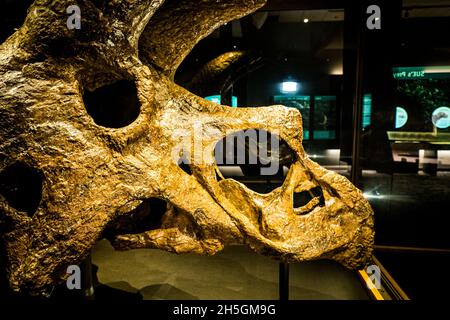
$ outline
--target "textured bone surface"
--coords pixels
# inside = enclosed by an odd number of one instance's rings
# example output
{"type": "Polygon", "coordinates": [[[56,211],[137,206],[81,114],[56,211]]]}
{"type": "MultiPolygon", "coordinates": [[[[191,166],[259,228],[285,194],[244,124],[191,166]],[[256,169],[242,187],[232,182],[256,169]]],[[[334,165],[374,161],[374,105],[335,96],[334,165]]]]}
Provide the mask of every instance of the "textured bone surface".
{"type": "Polygon", "coordinates": [[[230,108],[209,102],[176,85],[172,79],[175,70],[196,43],[224,23],[251,13],[265,4],[263,0],[176,0],[69,1],[37,0],[30,8],[24,25],[0,46],[0,170],[1,174],[0,219],[0,235],[11,289],[37,295],[46,293],[54,285],[63,281],[68,266],[82,262],[96,242],[106,235],[117,249],[156,248],[178,253],[189,252],[212,255],[228,244],[246,244],[258,253],[289,261],[301,261],[324,258],[333,259],[352,269],[359,268],[370,262],[373,239],[373,212],[361,192],[345,178],[321,167],[309,159],[302,147],[302,118],[297,110],[280,106],[253,108],[230,108]],[[189,173],[173,162],[173,151],[181,145],[190,150],[195,139],[184,139],[174,132],[189,132],[194,138],[200,125],[202,134],[201,147],[205,155],[213,154],[214,145],[232,131],[259,129],[276,132],[297,156],[282,186],[266,194],[258,194],[233,179],[217,179],[218,168],[213,156],[191,164],[189,173]],[[137,117],[125,125],[102,126],[88,111],[82,95],[120,81],[131,83],[138,102],[139,110],[137,117]],[[293,208],[293,193],[307,191],[319,186],[323,193],[323,206],[313,200],[303,208],[293,208]],[[80,30],[67,28],[67,6],[79,4],[82,19],[80,30]],[[139,221],[153,220],[149,223],[140,225],[139,221]],[[28,205],[20,205],[21,196],[28,205]]]}

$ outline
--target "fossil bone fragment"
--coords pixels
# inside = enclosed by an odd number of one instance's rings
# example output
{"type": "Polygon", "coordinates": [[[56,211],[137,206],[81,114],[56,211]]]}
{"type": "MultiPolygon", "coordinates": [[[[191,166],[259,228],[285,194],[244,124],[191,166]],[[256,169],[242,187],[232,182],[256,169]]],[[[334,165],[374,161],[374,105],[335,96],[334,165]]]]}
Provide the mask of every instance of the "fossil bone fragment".
{"type": "Polygon", "coordinates": [[[62,1],[36,0],[30,8],[24,25],[0,46],[0,234],[11,290],[44,295],[50,287],[62,281],[69,265],[81,263],[98,239],[107,236],[117,249],[156,248],[178,253],[189,252],[212,254],[233,243],[246,244],[256,252],[288,261],[301,261],[324,258],[333,259],[350,268],[360,268],[370,261],[373,238],[373,212],[361,193],[345,178],[321,167],[309,159],[302,146],[302,118],[297,110],[280,106],[253,108],[230,108],[209,102],[176,85],[172,79],[177,67],[197,42],[222,24],[250,13],[264,5],[264,0],[182,0],[62,1]],[[258,129],[276,133],[295,156],[282,186],[266,194],[258,194],[234,179],[221,179],[213,154],[215,145],[229,133],[248,129],[258,129]],[[183,170],[173,158],[175,149],[191,150],[197,133],[196,128],[201,128],[200,148],[204,157],[201,162],[190,159],[189,170],[183,170]],[[67,6],[76,4],[81,8],[81,29],[67,29],[67,6]],[[293,204],[294,193],[309,192],[319,187],[321,194],[297,209],[293,204]]]}

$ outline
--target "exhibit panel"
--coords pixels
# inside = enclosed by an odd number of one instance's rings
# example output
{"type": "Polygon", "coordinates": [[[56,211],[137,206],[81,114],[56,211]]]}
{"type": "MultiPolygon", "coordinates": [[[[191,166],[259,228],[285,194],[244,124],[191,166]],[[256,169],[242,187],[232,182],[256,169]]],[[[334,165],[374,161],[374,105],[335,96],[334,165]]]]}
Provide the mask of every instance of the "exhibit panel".
{"type": "MultiPolygon", "coordinates": [[[[391,4],[390,14],[384,17],[384,27],[377,33],[364,33],[364,48],[360,54],[364,68],[361,73],[360,87],[363,95],[370,98],[370,113],[368,125],[362,125],[360,144],[361,148],[357,183],[375,210],[376,239],[375,254],[411,299],[438,299],[446,294],[444,288],[449,285],[436,270],[450,266],[448,259],[450,244],[447,234],[450,178],[448,170],[448,146],[450,142],[446,112],[450,102],[449,71],[449,39],[440,35],[450,27],[448,4],[423,3],[415,7],[410,0],[391,4]],[[416,276],[420,268],[421,274],[416,276]]],[[[367,99],[363,99],[362,108],[368,103],[367,99]]]]}

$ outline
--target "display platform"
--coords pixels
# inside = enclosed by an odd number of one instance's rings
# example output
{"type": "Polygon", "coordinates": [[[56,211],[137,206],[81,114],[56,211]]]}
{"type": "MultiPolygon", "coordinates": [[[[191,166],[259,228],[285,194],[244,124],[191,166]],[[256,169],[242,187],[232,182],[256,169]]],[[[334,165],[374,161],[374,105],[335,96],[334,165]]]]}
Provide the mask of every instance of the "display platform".
{"type": "MultiPolygon", "coordinates": [[[[115,251],[107,241],[103,240],[96,245],[92,253],[92,261],[94,268],[98,267],[97,278],[101,289],[100,294],[107,288],[125,293],[135,294],[144,300],[151,299],[160,299],[201,300],[208,299],[229,300],[242,299],[263,300],[268,299],[277,300],[279,296],[279,285],[278,278],[279,262],[257,254],[242,246],[234,246],[228,247],[214,256],[200,256],[193,254],[177,255],[158,250],[148,249],[143,250],[115,251]]],[[[290,264],[290,286],[289,299],[296,300],[366,300],[371,299],[356,272],[349,271],[334,261],[312,261],[310,262],[290,264]]]]}

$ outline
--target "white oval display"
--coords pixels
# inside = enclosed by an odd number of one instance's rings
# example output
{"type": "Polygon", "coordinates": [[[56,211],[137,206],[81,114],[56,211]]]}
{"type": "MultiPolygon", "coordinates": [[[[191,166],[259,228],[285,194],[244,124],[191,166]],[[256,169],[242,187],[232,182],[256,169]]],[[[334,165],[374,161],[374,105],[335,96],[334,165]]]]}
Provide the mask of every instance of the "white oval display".
{"type": "Polygon", "coordinates": [[[444,106],[442,107],[436,108],[432,114],[432,122],[437,128],[441,129],[445,129],[449,127],[450,125],[450,108],[444,106]]]}
{"type": "Polygon", "coordinates": [[[396,114],[395,127],[396,129],[399,128],[403,127],[407,122],[408,120],[408,114],[406,110],[404,108],[400,107],[396,107],[396,114]]]}

